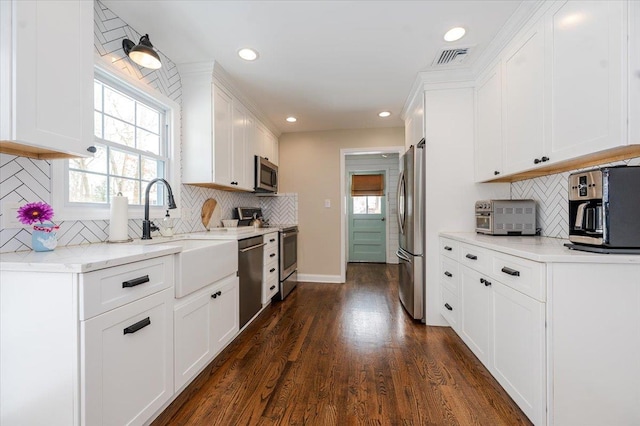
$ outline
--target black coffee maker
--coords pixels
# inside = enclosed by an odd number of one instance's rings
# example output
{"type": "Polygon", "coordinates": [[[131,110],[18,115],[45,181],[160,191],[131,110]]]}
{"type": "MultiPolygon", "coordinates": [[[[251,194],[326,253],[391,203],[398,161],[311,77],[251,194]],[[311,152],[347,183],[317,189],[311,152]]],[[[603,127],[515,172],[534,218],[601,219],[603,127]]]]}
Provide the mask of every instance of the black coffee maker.
{"type": "Polygon", "coordinates": [[[567,245],[573,249],[602,252],[640,253],[640,166],[619,166],[615,167],[607,167],[581,172],[572,173],[569,177],[569,239],[573,244],[567,245]]]}

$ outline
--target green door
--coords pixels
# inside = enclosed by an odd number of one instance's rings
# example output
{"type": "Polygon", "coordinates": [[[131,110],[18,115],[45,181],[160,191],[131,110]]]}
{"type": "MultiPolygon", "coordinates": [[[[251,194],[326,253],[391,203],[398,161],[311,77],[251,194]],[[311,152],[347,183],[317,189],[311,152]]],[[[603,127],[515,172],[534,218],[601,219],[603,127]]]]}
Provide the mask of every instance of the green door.
{"type": "MultiPolygon", "coordinates": [[[[378,196],[352,196],[349,190],[348,205],[349,251],[349,262],[369,262],[386,263],[386,200],[384,195],[378,196]]],[[[350,173],[349,183],[352,181],[351,176],[358,173],[350,173]]],[[[374,172],[381,174],[385,172],[374,172]]]]}

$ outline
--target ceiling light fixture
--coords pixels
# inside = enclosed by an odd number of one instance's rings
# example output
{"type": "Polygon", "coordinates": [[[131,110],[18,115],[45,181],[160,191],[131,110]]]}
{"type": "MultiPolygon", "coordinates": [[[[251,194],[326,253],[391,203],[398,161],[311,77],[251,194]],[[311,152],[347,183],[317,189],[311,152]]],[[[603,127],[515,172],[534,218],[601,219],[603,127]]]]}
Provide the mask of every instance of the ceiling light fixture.
{"type": "Polygon", "coordinates": [[[466,31],[464,28],[460,27],[455,27],[446,32],[444,36],[444,40],[448,42],[451,42],[456,41],[460,39],[465,35],[466,31]]]}
{"type": "Polygon", "coordinates": [[[250,48],[243,48],[239,50],[238,51],[238,55],[243,59],[249,61],[253,61],[257,59],[259,55],[258,56],[258,52],[250,48]]]}
{"type": "Polygon", "coordinates": [[[137,45],[132,41],[128,39],[123,39],[122,45],[125,53],[133,62],[143,67],[153,69],[158,69],[162,66],[159,55],[154,49],[149,39],[148,33],[141,37],[139,42],[137,45]]]}
{"type": "Polygon", "coordinates": [[[391,112],[387,111],[383,111],[379,113],[378,112],[378,116],[382,118],[385,118],[390,116],[391,114],[391,112]]]}
{"type": "Polygon", "coordinates": [[[286,120],[287,122],[292,123],[296,122],[298,120],[295,117],[291,116],[289,117],[287,117],[286,120]]]}

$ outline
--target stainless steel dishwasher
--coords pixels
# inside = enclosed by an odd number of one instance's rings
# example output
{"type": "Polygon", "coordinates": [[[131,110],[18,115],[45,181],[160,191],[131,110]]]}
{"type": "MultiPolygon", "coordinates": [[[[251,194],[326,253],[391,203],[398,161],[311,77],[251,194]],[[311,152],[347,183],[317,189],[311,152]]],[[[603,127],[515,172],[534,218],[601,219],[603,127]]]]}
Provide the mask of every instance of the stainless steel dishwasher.
{"type": "Polygon", "coordinates": [[[239,256],[238,260],[239,278],[239,300],[240,304],[239,317],[240,329],[262,308],[261,299],[263,272],[263,254],[264,248],[263,236],[253,237],[239,240],[239,256]]]}

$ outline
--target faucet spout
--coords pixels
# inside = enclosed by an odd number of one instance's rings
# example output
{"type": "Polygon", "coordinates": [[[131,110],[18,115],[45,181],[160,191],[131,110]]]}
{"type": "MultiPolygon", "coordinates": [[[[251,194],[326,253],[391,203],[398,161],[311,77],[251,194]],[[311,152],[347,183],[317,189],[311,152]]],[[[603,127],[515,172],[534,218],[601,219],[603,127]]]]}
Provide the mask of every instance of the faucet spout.
{"type": "Polygon", "coordinates": [[[142,226],[142,240],[152,239],[151,234],[152,230],[156,230],[158,229],[149,218],[149,196],[150,190],[153,184],[157,182],[162,182],[166,186],[168,194],[168,209],[173,209],[177,208],[172,191],[171,187],[165,179],[161,178],[156,178],[149,182],[146,188],[145,193],[144,218],[142,226]]]}

